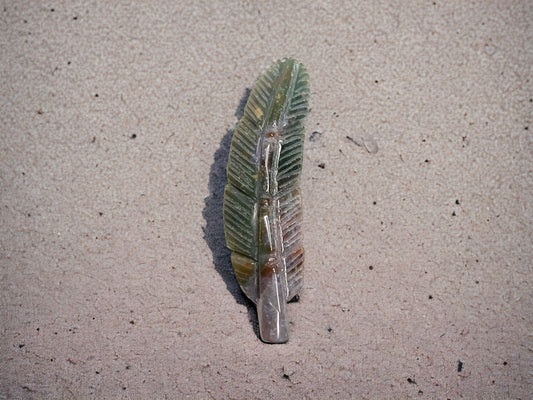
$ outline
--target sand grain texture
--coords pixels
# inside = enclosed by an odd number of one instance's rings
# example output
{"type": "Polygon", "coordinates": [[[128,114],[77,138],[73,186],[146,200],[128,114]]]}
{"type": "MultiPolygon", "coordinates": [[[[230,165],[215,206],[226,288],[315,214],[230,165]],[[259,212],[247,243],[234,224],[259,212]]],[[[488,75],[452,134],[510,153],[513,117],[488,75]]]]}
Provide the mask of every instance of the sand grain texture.
{"type": "Polygon", "coordinates": [[[0,10],[0,333],[0,397],[5,398],[311,398],[532,398],[533,150],[533,6],[530,1],[324,2],[213,2],[3,1],[0,10]],[[229,140],[247,92],[262,70],[282,56],[296,56],[311,75],[311,112],[307,122],[307,139],[301,186],[304,204],[305,284],[301,301],[289,305],[291,339],[286,345],[266,345],[257,338],[255,313],[237,286],[224,244],[221,205],[229,140]],[[375,153],[353,142],[369,141],[375,153]]]}

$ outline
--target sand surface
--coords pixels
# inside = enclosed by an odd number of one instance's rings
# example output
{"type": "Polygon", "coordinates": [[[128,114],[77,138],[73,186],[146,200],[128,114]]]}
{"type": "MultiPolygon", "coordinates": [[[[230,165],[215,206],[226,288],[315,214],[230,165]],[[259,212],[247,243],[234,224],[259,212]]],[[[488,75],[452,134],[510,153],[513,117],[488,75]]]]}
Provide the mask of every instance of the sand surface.
{"type": "Polygon", "coordinates": [[[207,1],[197,2],[3,1],[0,10],[0,276],[0,398],[142,398],[201,399],[448,398],[525,399],[533,397],[533,24],[532,1],[255,2],[207,1]],[[247,93],[257,76],[275,59],[294,55],[309,69],[312,88],[302,180],[306,266],[304,292],[299,302],[289,304],[291,341],[283,345],[267,345],[258,340],[255,311],[236,285],[223,236],[221,211],[226,161],[231,135],[247,93]]]}

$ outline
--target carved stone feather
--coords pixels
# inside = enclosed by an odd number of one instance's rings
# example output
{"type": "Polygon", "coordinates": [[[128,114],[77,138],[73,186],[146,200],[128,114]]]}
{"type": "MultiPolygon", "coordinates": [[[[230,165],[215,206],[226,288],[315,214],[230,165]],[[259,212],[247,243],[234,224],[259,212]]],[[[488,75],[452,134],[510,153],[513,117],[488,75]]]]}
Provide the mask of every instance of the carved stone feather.
{"type": "Polygon", "coordinates": [[[227,167],[228,182],[224,194],[223,217],[227,247],[232,251],[231,258],[236,277],[244,293],[256,304],[261,338],[265,343],[285,343],[289,337],[286,303],[296,295],[302,287],[304,254],[301,227],[302,215],[299,182],[302,167],[304,136],[304,120],[308,113],[309,92],[309,76],[302,64],[290,57],[277,61],[257,80],[246,104],[243,116],[236,127],[232,140],[227,167]]]}

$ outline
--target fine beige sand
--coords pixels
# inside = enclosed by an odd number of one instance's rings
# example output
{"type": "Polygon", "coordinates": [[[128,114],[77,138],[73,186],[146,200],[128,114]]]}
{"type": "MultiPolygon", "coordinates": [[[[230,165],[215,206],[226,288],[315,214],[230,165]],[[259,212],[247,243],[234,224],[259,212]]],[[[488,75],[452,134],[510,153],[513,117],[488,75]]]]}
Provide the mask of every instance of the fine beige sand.
{"type": "Polygon", "coordinates": [[[0,10],[0,210],[0,398],[334,399],[422,398],[433,399],[533,399],[533,3],[529,1],[262,1],[138,1],[3,1],[0,10]],[[221,213],[226,161],[232,132],[254,80],[274,59],[293,55],[309,69],[312,88],[302,180],[306,266],[304,291],[299,302],[289,304],[291,341],[283,345],[264,345],[257,336],[257,315],[236,284],[224,240],[221,213]]]}

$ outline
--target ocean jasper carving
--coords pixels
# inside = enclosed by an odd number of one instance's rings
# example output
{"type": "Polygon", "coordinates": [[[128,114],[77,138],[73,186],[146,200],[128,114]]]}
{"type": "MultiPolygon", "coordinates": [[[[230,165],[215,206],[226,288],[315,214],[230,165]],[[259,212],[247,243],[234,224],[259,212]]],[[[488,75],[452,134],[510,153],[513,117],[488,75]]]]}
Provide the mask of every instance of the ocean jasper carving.
{"type": "Polygon", "coordinates": [[[304,131],[304,121],[308,113],[309,92],[309,76],[302,64],[290,57],[277,61],[257,80],[246,104],[243,115],[236,128],[232,139],[227,166],[228,183],[225,188],[223,210],[224,227],[227,247],[231,250],[231,260],[238,283],[243,291],[256,305],[261,339],[268,343],[285,343],[289,338],[289,327],[286,305],[302,289],[304,253],[302,241],[302,203],[299,186],[303,157],[304,131]]]}

